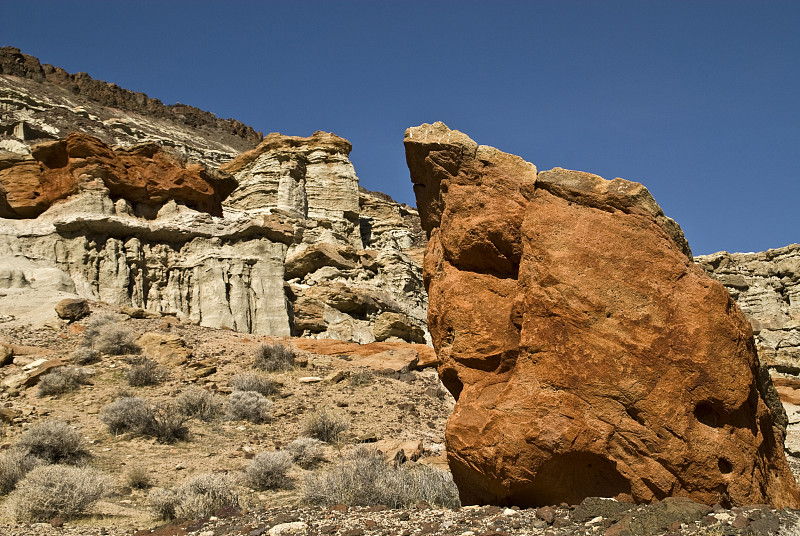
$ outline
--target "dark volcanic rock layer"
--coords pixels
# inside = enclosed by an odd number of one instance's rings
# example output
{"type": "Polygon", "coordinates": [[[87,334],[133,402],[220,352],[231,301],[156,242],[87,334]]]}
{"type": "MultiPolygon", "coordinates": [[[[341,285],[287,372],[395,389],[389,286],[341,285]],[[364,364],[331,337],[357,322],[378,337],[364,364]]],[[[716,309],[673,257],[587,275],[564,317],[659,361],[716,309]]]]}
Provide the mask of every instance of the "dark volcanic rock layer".
{"type": "Polygon", "coordinates": [[[578,502],[591,495],[647,503],[671,496],[686,496],[702,503],[799,505],[800,495],[782,452],[782,434],[766,401],[771,383],[758,380],[759,366],[750,325],[724,288],[695,265],[679,227],[664,214],[642,184],[556,168],[540,174],[532,163],[483,145],[438,122],[406,130],[406,153],[422,222],[429,237],[424,263],[424,277],[429,295],[428,325],[440,362],[441,379],[458,400],[445,432],[449,462],[464,504],[487,503],[527,506],[578,502]]]}

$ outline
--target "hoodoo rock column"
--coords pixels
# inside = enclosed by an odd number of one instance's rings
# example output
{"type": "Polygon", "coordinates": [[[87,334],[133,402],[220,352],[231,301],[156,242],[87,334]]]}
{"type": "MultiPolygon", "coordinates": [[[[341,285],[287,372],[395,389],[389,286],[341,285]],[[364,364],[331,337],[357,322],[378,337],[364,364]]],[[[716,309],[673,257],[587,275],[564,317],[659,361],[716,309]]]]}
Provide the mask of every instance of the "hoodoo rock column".
{"type": "Polygon", "coordinates": [[[458,402],[445,430],[449,462],[464,504],[487,503],[527,506],[577,502],[590,495],[648,503],[670,496],[684,496],[708,504],[734,505],[768,503],[778,507],[800,506],[800,493],[783,454],[782,430],[774,424],[781,407],[764,402],[772,384],[761,375],[750,326],[725,289],[696,266],[679,226],[665,215],[642,184],[557,168],[543,173],[520,158],[477,143],[439,122],[406,130],[406,154],[423,227],[429,236],[424,263],[424,277],[429,295],[428,325],[440,360],[439,374],[458,402]]]}

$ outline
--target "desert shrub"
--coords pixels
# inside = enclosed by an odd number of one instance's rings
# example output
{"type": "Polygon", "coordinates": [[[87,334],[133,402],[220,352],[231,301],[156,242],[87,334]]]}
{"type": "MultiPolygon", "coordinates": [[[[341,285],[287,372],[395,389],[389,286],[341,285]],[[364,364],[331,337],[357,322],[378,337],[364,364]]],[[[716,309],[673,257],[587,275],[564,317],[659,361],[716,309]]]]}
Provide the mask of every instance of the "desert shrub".
{"type": "Polygon", "coordinates": [[[108,492],[111,486],[110,478],[96,470],[85,467],[80,468],[62,465],[48,465],[34,468],[19,482],[10,502],[12,511],[16,520],[24,522],[45,522],[55,517],[60,517],[68,520],[84,512],[108,492]]]}
{"type": "Polygon", "coordinates": [[[241,373],[235,375],[231,380],[230,384],[233,391],[254,391],[266,396],[278,394],[279,391],[277,385],[271,380],[265,376],[259,374],[249,373],[241,373]]]}
{"type": "Polygon", "coordinates": [[[38,384],[38,396],[58,395],[75,390],[81,385],[87,384],[90,375],[85,368],[73,366],[57,367],[41,377],[38,384]]]}
{"type": "Polygon", "coordinates": [[[104,407],[100,414],[100,420],[109,427],[110,432],[114,434],[119,434],[129,432],[136,434],[142,434],[147,427],[152,415],[152,409],[145,399],[137,397],[129,397],[125,396],[117,399],[104,407]]]}
{"type": "Polygon", "coordinates": [[[138,357],[129,361],[130,365],[126,372],[126,378],[130,386],[134,387],[138,387],[154,385],[161,383],[165,376],[164,372],[155,361],[142,357],[138,357]]]}
{"type": "Polygon", "coordinates": [[[148,495],[148,502],[152,513],[156,518],[169,520],[177,518],[175,511],[179,501],[177,493],[174,489],[169,489],[157,488],[150,491],[148,495]]]}
{"type": "Polygon", "coordinates": [[[11,450],[0,455],[0,495],[4,495],[10,493],[15,487],[18,482],[32,469],[38,464],[37,459],[26,455],[16,450],[11,450]]]}
{"type": "Polygon", "coordinates": [[[292,464],[293,456],[290,452],[282,451],[273,451],[269,452],[262,452],[254,457],[245,469],[245,477],[248,485],[257,490],[262,490],[286,488],[291,486],[291,481],[287,475],[292,464]]]}
{"type": "Polygon", "coordinates": [[[89,347],[82,346],[75,349],[70,355],[70,360],[77,365],[87,365],[99,361],[101,355],[99,351],[89,347]]]}
{"type": "Polygon", "coordinates": [[[114,315],[106,314],[91,319],[84,333],[83,346],[105,354],[114,355],[119,355],[137,353],[141,350],[135,343],[136,335],[133,331],[117,319],[114,315]]]}
{"type": "Polygon", "coordinates": [[[349,378],[349,382],[352,387],[360,387],[368,385],[372,383],[374,378],[373,374],[370,370],[366,369],[359,369],[358,371],[351,373],[349,378]]]}
{"type": "Polygon", "coordinates": [[[87,460],[91,456],[80,434],[64,421],[54,420],[31,426],[14,445],[15,450],[19,451],[22,455],[36,458],[47,464],[79,464],[87,460]]]}
{"type": "Polygon", "coordinates": [[[382,455],[376,451],[361,448],[341,459],[332,470],[320,473],[313,473],[307,476],[304,487],[304,496],[307,501],[314,504],[344,504],[356,506],[368,506],[382,504],[395,508],[412,505],[424,501],[430,504],[453,508],[459,506],[458,491],[449,474],[429,466],[415,465],[411,467],[407,465],[396,467],[385,462],[382,455]]]}
{"type": "Polygon", "coordinates": [[[122,397],[103,407],[99,419],[110,428],[111,433],[117,434],[129,432],[135,435],[144,435],[154,437],[164,444],[188,438],[188,429],[184,424],[187,417],[170,404],[154,405],[143,399],[136,397],[122,397]]]}
{"type": "Polygon", "coordinates": [[[255,354],[254,365],[255,369],[265,370],[270,372],[291,370],[294,366],[295,358],[295,351],[291,348],[277,343],[275,344],[261,344],[257,349],[255,354]]]}
{"type": "Polygon", "coordinates": [[[147,429],[143,431],[145,435],[154,437],[159,441],[163,443],[171,443],[188,438],[189,431],[185,424],[187,416],[178,411],[174,406],[167,404],[152,406],[152,418],[147,429]]]}
{"type": "Polygon", "coordinates": [[[314,438],[327,443],[335,443],[339,441],[343,432],[349,428],[349,421],[345,416],[323,408],[307,415],[303,422],[302,427],[301,434],[306,437],[314,438]]]}
{"type": "Polygon", "coordinates": [[[130,488],[139,489],[145,489],[150,487],[152,482],[150,471],[141,465],[135,465],[128,468],[125,474],[125,479],[126,483],[130,488]]]}
{"type": "Polygon", "coordinates": [[[286,446],[285,450],[292,454],[294,463],[303,468],[308,469],[312,468],[325,459],[324,454],[324,443],[317,439],[309,437],[302,437],[294,440],[286,446]]]}
{"type": "Polygon", "coordinates": [[[226,405],[226,414],[228,419],[235,420],[245,420],[256,423],[262,423],[270,420],[273,403],[261,394],[253,391],[234,391],[231,394],[226,405]]]}
{"type": "Polygon", "coordinates": [[[176,400],[177,409],[186,416],[198,418],[204,421],[211,421],[221,412],[222,406],[222,402],[219,396],[212,393],[205,389],[198,387],[193,387],[179,394],[176,400]]]}
{"type": "Polygon", "coordinates": [[[175,489],[155,489],[150,492],[148,499],[153,514],[160,519],[194,519],[207,517],[226,506],[239,506],[239,499],[235,479],[225,474],[200,474],[189,482],[175,489]]]}

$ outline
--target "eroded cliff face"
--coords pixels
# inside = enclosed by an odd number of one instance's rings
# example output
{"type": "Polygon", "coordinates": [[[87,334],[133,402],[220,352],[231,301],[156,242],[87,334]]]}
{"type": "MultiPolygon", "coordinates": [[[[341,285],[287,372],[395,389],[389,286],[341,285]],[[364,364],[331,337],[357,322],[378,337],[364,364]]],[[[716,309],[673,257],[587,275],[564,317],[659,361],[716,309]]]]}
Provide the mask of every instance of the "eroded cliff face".
{"type": "Polygon", "coordinates": [[[227,213],[273,213],[287,216],[295,220],[296,240],[290,245],[286,259],[286,276],[294,334],[318,338],[331,338],[366,343],[396,338],[414,342],[427,342],[426,320],[427,296],[423,291],[419,253],[422,240],[416,210],[396,203],[378,194],[359,189],[357,176],[348,156],[352,147],[349,142],[331,133],[317,132],[308,138],[269,134],[256,149],[246,151],[220,169],[236,178],[240,186],[223,202],[227,213]]]}
{"type": "Polygon", "coordinates": [[[179,104],[168,106],[144,94],[123,89],[115,84],[93,79],[86,73],[71,74],[58,67],[40,63],[38,59],[11,47],[0,47],[0,157],[4,151],[27,156],[31,144],[65,137],[72,132],[82,132],[98,138],[110,146],[129,146],[147,142],[169,147],[186,158],[212,166],[226,162],[242,151],[253,148],[262,138],[262,134],[236,120],[218,118],[212,114],[191,106],[179,104]]]}
{"type": "Polygon", "coordinates": [[[800,374],[800,245],[794,244],[788,246],[757,253],[732,253],[722,252],[696,257],[696,261],[708,274],[722,283],[748,318],[753,329],[760,357],[765,363],[781,372],[800,374]]]}
{"type": "Polygon", "coordinates": [[[724,287],[707,276],[695,263],[678,224],[666,217],[643,184],[557,168],[543,172],[520,158],[474,142],[464,134],[438,123],[407,129],[404,144],[422,222],[429,237],[424,260],[424,277],[430,300],[428,323],[440,363],[439,374],[457,401],[445,433],[449,463],[464,503],[534,506],[561,503],[576,504],[589,495],[652,503],[670,496],[685,496],[709,504],[743,504],[758,502],[797,507],[800,495],[782,450],[785,415],[771,383],[759,364],[749,324],[724,287]]]}

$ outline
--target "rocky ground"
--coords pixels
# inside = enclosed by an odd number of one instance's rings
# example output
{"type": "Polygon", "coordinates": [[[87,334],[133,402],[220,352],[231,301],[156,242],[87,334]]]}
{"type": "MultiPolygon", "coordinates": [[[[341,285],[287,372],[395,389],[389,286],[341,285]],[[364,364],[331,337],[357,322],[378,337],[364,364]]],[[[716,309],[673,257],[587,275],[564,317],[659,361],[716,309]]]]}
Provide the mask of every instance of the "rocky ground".
{"type": "Polygon", "coordinates": [[[320,341],[282,339],[283,344],[298,346],[296,369],[269,374],[281,392],[273,397],[272,421],[260,425],[238,420],[189,421],[189,440],[168,444],[130,434],[112,435],[100,419],[102,408],[123,393],[164,404],[190,387],[200,386],[223,397],[229,393],[232,376],[251,370],[256,347],[272,339],[181,323],[169,315],[135,319],[107,305],[92,302],[92,315],[71,324],[65,322],[41,328],[0,328],[0,341],[14,350],[13,361],[0,369],[0,419],[0,449],[8,450],[29,426],[51,419],[65,420],[82,433],[92,453],[90,465],[114,477],[113,493],[97,503],[87,515],[63,523],[15,524],[5,497],[0,498],[0,533],[8,535],[90,534],[233,535],[327,534],[332,536],[446,534],[456,535],[549,534],[800,534],[800,514],[796,511],[779,511],[763,506],[730,509],[711,508],[685,500],[670,500],[648,506],[635,506],[602,499],[587,499],[584,503],[523,510],[492,507],[440,508],[421,503],[409,508],[320,506],[304,502],[304,478],[312,471],[293,466],[289,473],[292,486],[276,491],[241,490],[241,509],[225,509],[212,518],[170,523],[153,517],[147,505],[148,489],[131,489],[125,476],[134,468],[146,468],[152,487],[171,488],[205,472],[239,474],[257,453],[280,449],[299,436],[304,417],[321,407],[345,416],[351,424],[342,443],[324,448],[327,461],[314,471],[322,471],[360,443],[380,447],[390,458],[401,446],[413,461],[446,469],[443,453],[444,424],[454,404],[432,368],[404,371],[404,366],[425,357],[411,345],[379,346],[374,354],[320,341]],[[130,387],[125,379],[131,355],[107,356],[89,366],[90,383],[66,394],[41,397],[31,378],[47,363],[59,359],[68,363],[71,352],[83,343],[86,327],[99,315],[111,313],[140,339],[143,353],[159,362],[167,376],[158,386],[130,387]]]}

